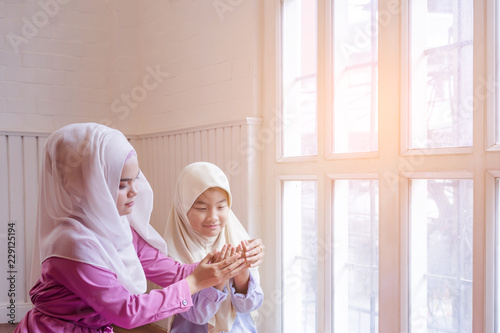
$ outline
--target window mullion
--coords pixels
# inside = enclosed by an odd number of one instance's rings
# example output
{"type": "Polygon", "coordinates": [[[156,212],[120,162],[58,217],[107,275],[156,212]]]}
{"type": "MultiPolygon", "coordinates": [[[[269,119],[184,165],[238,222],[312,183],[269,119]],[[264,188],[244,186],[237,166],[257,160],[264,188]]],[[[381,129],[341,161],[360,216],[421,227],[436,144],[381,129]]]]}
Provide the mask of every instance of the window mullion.
{"type": "MultiPolygon", "coordinates": [[[[378,93],[378,103],[379,125],[378,133],[379,147],[379,189],[380,193],[379,210],[379,253],[380,257],[379,266],[379,332],[405,332],[401,330],[400,317],[400,307],[401,303],[400,288],[388,288],[389,285],[400,285],[400,213],[400,209],[405,203],[401,195],[405,193],[400,191],[399,159],[400,145],[400,107],[402,94],[405,90],[405,86],[401,84],[401,65],[406,63],[401,60],[405,50],[401,46],[402,28],[406,22],[402,12],[402,4],[393,0],[379,0],[378,13],[378,72],[380,73],[378,93]]],[[[401,116],[406,116],[405,109],[401,116]]]]}

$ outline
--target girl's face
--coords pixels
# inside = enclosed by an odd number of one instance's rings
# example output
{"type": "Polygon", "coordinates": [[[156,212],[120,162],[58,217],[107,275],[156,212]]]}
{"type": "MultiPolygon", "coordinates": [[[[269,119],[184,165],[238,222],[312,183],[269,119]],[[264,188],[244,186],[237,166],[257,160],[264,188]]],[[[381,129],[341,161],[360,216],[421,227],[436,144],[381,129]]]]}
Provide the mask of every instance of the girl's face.
{"type": "Polygon", "coordinates": [[[117,201],[117,209],[120,215],[121,216],[130,214],[132,212],[132,208],[134,204],[134,198],[137,194],[137,181],[139,174],[139,169],[137,157],[138,156],[134,155],[129,157],[126,161],[122,170],[118,192],[117,201]]]}
{"type": "Polygon", "coordinates": [[[200,195],[193,204],[187,214],[188,219],[193,229],[203,236],[208,237],[215,237],[222,231],[227,222],[229,212],[228,201],[228,197],[226,192],[220,188],[215,187],[213,188],[209,188],[200,195]]]}

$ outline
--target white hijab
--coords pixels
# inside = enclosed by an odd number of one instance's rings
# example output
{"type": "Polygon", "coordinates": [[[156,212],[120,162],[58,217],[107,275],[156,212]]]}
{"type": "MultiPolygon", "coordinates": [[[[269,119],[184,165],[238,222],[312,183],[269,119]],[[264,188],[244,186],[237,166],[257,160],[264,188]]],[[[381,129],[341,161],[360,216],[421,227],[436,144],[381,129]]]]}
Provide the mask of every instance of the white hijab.
{"type": "Polygon", "coordinates": [[[118,279],[132,295],[146,292],[146,277],[132,242],[131,226],[150,244],[166,254],[166,245],[162,238],[148,223],[152,208],[152,190],[144,175],[140,173],[137,186],[138,192],[132,214],[128,216],[120,216],[116,207],[117,196],[122,168],[127,158],[136,152],[121,132],[99,124],[89,123],[67,125],[49,136],[44,149],[39,194],[37,224],[37,237],[35,241],[35,251],[40,251],[40,262],[34,261],[32,278],[39,279],[40,263],[51,256],[69,259],[109,269],[116,274],[118,279]]]}
{"type": "MultiPolygon", "coordinates": [[[[243,240],[249,240],[250,237],[230,208],[227,223],[223,231],[217,237],[204,237],[193,229],[187,217],[188,212],[195,201],[205,190],[215,187],[220,188],[227,192],[229,209],[231,206],[232,198],[228,179],[222,170],[214,164],[203,162],[196,162],[185,167],[181,172],[178,178],[172,206],[167,223],[164,237],[167,243],[169,254],[172,258],[183,263],[192,263],[200,261],[210,252],[214,249],[220,250],[224,244],[238,245],[243,240]]],[[[217,313],[209,322],[209,332],[230,332],[236,315],[229,296],[221,305],[217,313]]],[[[259,282],[259,274],[257,268],[251,270],[254,278],[259,282]]],[[[170,324],[174,321],[171,316],[170,324]]]]}

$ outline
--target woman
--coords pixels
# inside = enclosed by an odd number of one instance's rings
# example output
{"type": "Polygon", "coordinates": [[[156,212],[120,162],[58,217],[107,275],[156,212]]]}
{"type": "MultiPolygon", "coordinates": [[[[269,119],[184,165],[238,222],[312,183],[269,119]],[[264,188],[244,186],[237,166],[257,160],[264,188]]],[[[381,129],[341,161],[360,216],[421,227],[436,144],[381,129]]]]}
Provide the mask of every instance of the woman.
{"type": "Polygon", "coordinates": [[[191,263],[196,262],[215,249],[220,249],[222,254],[213,261],[228,257],[236,252],[242,253],[246,261],[247,267],[233,278],[208,290],[213,292],[193,295],[194,306],[188,311],[170,318],[171,332],[256,332],[256,312],[263,302],[263,293],[259,283],[259,274],[256,267],[261,263],[264,254],[261,240],[252,240],[230,208],[232,200],[228,179],[220,168],[210,163],[198,162],[186,166],[179,175],[173,203],[166,228],[165,237],[169,251],[169,256],[183,263],[191,263]]]}
{"type": "Polygon", "coordinates": [[[112,324],[128,328],[132,328],[156,321],[187,310],[192,306],[191,295],[207,287],[218,284],[242,270],[244,266],[243,261],[236,256],[216,264],[209,264],[215,253],[208,254],[199,264],[183,265],[166,256],[166,244],[160,236],[149,224],[152,205],[152,190],[139,168],[136,153],[122,133],[102,125],[90,124],[71,124],[55,132],[49,137],[45,146],[40,183],[35,249],[39,249],[40,262],[34,265],[37,282],[30,292],[34,306],[17,326],[15,332],[112,332],[112,324]],[[145,294],[147,278],[164,288],[145,294]]]}

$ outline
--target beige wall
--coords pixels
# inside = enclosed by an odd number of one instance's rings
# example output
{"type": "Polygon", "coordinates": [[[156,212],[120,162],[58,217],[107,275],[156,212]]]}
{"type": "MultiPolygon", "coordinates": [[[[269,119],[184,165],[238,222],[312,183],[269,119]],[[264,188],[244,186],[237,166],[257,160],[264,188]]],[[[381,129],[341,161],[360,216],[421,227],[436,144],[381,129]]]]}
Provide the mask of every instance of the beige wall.
{"type": "MultiPolygon", "coordinates": [[[[95,0],[89,1],[66,0],[14,1],[1,0],[0,5],[0,34],[2,41],[0,45],[0,129],[5,130],[34,131],[52,131],[68,123],[86,121],[103,122],[111,116],[109,105],[113,70],[119,72],[119,67],[112,66],[112,59],[119,59],[115,54],[118,50],[118,41],[111,41],[112,33],[120,27],[113,24],[124,24],[116,17],[127,16],[127,12],[133,13],[133,7],[123,5],[119,8],[111,2],[95,0]]],[[[125,78],[130,84],[136,81],[136,76],[132,77],[136,67],[127,67],[125,78]]],[[[129,52],[134,52],[134,47],[129,47],[129,52]]]]}
{"type": "Polygon", "coordinates": [[[175,129],[233,120],[259,115],[256,82],[258,75],[257,57],[258,31],[257,1],[242,1],[211,0],[207,1],[156,1],[139,7],[141,63],[141,69],[158,66],[168,74],[168,78],[155,89],[140,107],[143,131],[157,131],[167,129],[175,129]]]}
{"type": "Polygon", "coordinates": [[[0,111],[0,130],[33,131],[50,132],[68,123],[74,122],[91,121],[104,123],[130,134],[139,134],[197,126],[260,115],[258,91],[259,68],[258,61],[259,40],[258,36],[259,14],[257,0],[248,1],[224,0],[201,1],[107,0],[62,0],[18,1],[0,0],[0,111]]]}

